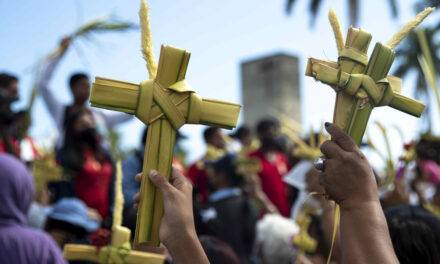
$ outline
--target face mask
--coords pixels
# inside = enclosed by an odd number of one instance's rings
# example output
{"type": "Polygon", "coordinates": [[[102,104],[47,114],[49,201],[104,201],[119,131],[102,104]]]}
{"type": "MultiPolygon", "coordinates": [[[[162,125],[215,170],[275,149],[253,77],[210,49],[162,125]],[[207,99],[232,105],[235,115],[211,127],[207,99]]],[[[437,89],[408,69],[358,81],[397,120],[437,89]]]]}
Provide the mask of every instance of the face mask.
{"type": "Polygon", "coordinates": [[[78,133],[78,140],[87,144],[91,145],[93,148],[97,146],[98,142],[98,136],[97,132],[95,128],[88,128],[78,133]]]}
{"type": "Polygon", "coordinates": [[[266,149],[267,150],[279,151],[281,150],[280,141],[278,137],[265,137],[261,139],[261,143],[262,147],[266,149]]]}

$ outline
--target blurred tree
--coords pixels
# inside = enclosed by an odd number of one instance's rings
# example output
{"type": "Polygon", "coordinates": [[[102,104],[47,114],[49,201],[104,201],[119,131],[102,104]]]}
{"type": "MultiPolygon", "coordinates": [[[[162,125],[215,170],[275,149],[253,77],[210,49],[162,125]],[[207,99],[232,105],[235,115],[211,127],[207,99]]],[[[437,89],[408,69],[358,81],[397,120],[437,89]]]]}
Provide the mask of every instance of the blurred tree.
{"type": "MultiPolygon", "coordinates": [[[[359,8],[360,0],[347,0],[349,16],[349,21],[350,25],[357,26],[358,21],[359,17],[359,8]]],[[[320,7],[322,6],[323,0],[309,0],[309,11],[311,16],[310,19],[310,26],[314,26],[320,7]]],[[[397,0],[387,0],[393,18],[397,18],[398,16],[397,0]]],[[[286,13],[290,15],[297,0],[286,0],[286,13]]],[[[438,2],[438,0],[429,0],[434,2],[438,2]]]]}
{"type": "MultiPolygon", "coordinates": [[[[428,95],[428,88],[426,80],[419,62],[418,58],[422,53],[419,41],[415,32],[412,32],[399,46],[396,51],[397,57],[397,62],[394,74],[399,77],[404,77],[412,73],[416,74],[414,94],[418,99],[428,95]]],[[[436,25],[438,26],[426,27],[423,29],[426,35],[427,41],[432,58],[433,66],[436,70],[440,68],[440,59],[439,54],[435,51],[438,51],[440,47],[440,43],[436,37],[440,25],[436,25]]]]}
{"type": "Polygon", "coordinates": [[[440,1],[438,0],[419,0],[415,5],[416,9],[418,10],[422,10],[427,7],[436,7],[436,8],[440,7],[440,1]]]}
{"type": "MultiPolygon", "coordinates": [[[[422,49],[418,38],[416,32],[412,32],[399,46],[396,50],[397,57],[397,61],[394,74],[399,77],[404,77],[415,73],[415,79],[414,96],[417,98],[422,99],[426,102],[430,102],[429,98],[430,98],[429,90],[430,90],[418,58],[422,55],[422,49]]],[[[435,24],[418,29],[423,30],[426,38],[426,45],[430,54],[431,65],[430,66],[435,74],[435,79],[438,76],[440,67],[440,40],[438,37],[438,33],[440,29],[440,22],[435,23],[435,24]]],[[[416,2],[415,7],[416,12],[420,11],[427,7],[433,7],[440,8],[440,0],[421,0],[416,2]]],[[[432,114],[430,115],[424,115],[425,120],[428,124],[428,130],[431,130],[432,114]]],[[[432,112],[435,106],[427,105],[427,110],[432,112]]]]}

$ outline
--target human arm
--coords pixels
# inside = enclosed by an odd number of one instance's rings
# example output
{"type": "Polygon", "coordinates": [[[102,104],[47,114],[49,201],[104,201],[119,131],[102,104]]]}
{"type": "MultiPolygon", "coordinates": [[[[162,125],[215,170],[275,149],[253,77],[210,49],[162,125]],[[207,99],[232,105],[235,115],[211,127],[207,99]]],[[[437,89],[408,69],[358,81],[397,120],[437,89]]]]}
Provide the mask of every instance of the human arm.
{"type": "Polygon", "coordinates": [[[104,109],[92,108],[93,111],[98,113],[103,119],[107,128],[112,128],[119,124],[120,124],[133,119],[134,117],[135,116],[124,113],[119,112],[111,111],[104,109]]]}
{"type": "Polygon", "coordinates": [[[332,141],[326,141],[321,147],[321,151],[326,157],[324,172],[320,174],[320,182],[323,186],[328,196],[339,204],[341,212],[340,225],[340,233],[341,263],[399,263],[395,254],[384,215],[379,201],[377,188],[372,169],[365,157],[360,151],[352,139],[339,128],[331,124],[326,123],[326,129],[332,137],[332,141]]]}
{"type": "MultiPolygon", "coordinates": [[[[160,228],[160,237],[161,241],[168,250],[175,264],[209,264],[209,261],[197,237],[195,229],[193,215],[192,192],[192,185],[177,169],[173,169],[170,182],[167,181],[163,176],[159,175],[157,171],[151,171],[149,177],[153,184],[162,192],[164,201],[164,214],[160,228]]],[[[140,175],[136,177],[139,179],[140,175]]]]}
{"type": "Polygon", "coordinates": [[[48,108],[50,114],[54,120],[59,130],[62,126],[63,119],[64,113],[64,104],[55,97],[54,92],[50,89],[49,84],[53,76],[53,72],[54,72],[61,59],[67,50],[70,44],[70,38],[63,38],[60,44],[60,46],[56,53],[53,54],[43,61],[41,66],[41,70],[38,81],[36,79],[36,88],[42,96],[43,99],[48,108]]]}
{"type": "Polygon", "coordinates": [[[263,213],[278,214],[279,214],[279,212],[276,206],[274,205],[263,191],[261,186],[261,182],[258,175],[254,174],[249,174],[251,175],[246,175],[245,179],[246,183],[246,187],[245,189],[246,191],[249,195],[256,203],[263,213]]]}

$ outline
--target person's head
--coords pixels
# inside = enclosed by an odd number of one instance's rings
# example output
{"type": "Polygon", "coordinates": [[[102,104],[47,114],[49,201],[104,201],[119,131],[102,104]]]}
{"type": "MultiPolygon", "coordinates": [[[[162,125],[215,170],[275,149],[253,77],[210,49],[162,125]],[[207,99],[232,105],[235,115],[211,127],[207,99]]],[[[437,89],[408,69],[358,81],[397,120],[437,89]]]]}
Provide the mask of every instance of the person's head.
{"type": "Polygon", "coordinates": [[[440,139],[435,137],[426,135],[427,136],[422,136],[422,138],[417,142],[415,147],[416,151],[417,158],[421,160],[432,160],[439,164],[440,164],[440,139]]]}
{"type": "Polygon", "coordinates": [[[82,105],[86,103],[89,98],[90,94],[90,84],[89,77],[87,74],[83,73],[73,73],[69,79],[69,86],[71,90],[74,99],[74,103],[80,105],[82,105]]]}
{"type": "Polygon", "coordinates": [[[214,237],[208,236],[201,236],[199,239],[204,250],[208,258],[210,263],[215,264],[239,264],[240,260],[232,248],[226,243],[214,237]]]}
{"type": "Polygon", "coordinates": [[[28,131],[30,124],[30,120],[27,112],[23,110],[17,112],[15,112],[13,116],[13,121],[10,126],[12,133],[17,139],[21,139],[25,137],[28,131]]]}
{"type": "Polygon", "coordinates": [[[11,155],[5,154],[0,154],[0,224],[17,224],[24,225],[27,221],[27,212],[33,199],[35,190],[34,188],[33,179],[29,172],[23,163],[11,155]]]}
{"type": "Polygon", "coordinates": [[[294,262],[296,253],[294,248],[292,238],[300,232],[299,227],[293,220],[274,214],[266,214],[262,219],[257,222],[256,230],[257,234],[256,240],[259,253],[263,264],[288,264],[294,262]]]}
{"type": "Polygon", "coordinates": [[[8,100],[13,101],[18,100],[19,96],[18,91],[18,78],[15,76],[11,74],[2,72],[1,74],[0,72],[0,95],[2,100],[8,100]]]}
{"type": "Polygon", "coordinates": [[[385,214],[391,238],[395,252],[401,264],[418,263],[424,263],[429,264],[440,263],[440,220],[438,219],[427,211],[420,207],[406,205],[402,205],[386,210],[385,214]]]}
{"type": "Polygon", "coordinates": [[[240,141],[240,142],[243,146],[247,146],[251,145],[252,141],[252,131],[249,126],[245,125],[243,125],[236,130],[235,133],[230,136],[234,138],[235,138],[240,141]]]}
{"type": "Polygon", "coordinates": [[[265,118],[259,121],[256,128],[258,137],[260,141],[262,149],[268,151],[279,150],[280,148],[279,136],[280,134],[280,124],[278,120],[270,117],[271,118],[265,118]]]}
{"type": "Polygon", "coordinates": [[[81,143],[93,143],[97,140],[96,123],[91,111],[87,108],[83,107],[70,113],[66,120],[65,140],[74,139],[76,144],[81,143]]]}
{"type": "Polygon", "coordinates": [[[45,229],[55,240],[61,248],[67,243],[78,241],[84,241],[90,232],[96,231],[99,227],[98,222],[90,217],[87,206],[80,200],[76,198],[64,198],[57,202],[53,207],[47,218],[45,229]]]}
{"type": "Polygon", "coordinates": [[[238,159],[237,155],[232,154],[228,154],[213,162],[209,162],[205,165],[207,165],[208,175],[208,188],[212,191],[224,188],[231,187],[239,187],[242,185],[244,180],[242,176],[238,174],[237,165],[238,159]]]}
{"type": "Polygon", "coordinates": [[[102,159],[102,150],[100,147],[99,135],[95,127],[95,122],[91,111],[85,107],[80,108],[80,109],[73,111],[67,116],[65,130],[64,143],[59,154],[59,156],[62,166],[73,173],[81,170],[84,162],[83,151],[87,148],[91,149],[96,154],[100,154],[96,158],[102,159]]]}
{"type": "Polygon", "coordinates": [[[226,145],[225,137],[221,129],[216,127],[209,127],[204,130],[203,135],[204,141],[208,144],[213,146],[219,149],[223,149],[227,146],[226,145]]]}

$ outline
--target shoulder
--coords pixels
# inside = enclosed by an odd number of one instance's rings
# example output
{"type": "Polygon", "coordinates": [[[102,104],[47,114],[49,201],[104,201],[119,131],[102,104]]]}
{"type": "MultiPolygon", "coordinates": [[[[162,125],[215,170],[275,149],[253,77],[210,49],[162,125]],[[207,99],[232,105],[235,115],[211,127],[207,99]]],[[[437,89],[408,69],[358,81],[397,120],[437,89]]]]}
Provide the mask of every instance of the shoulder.
{"type": "Polygon", "coordinates": [[[13,254],[15,252],[27,252],[27,257],[31,257],[40,260],[50,261],[49,263],[65,263],[62,257],[62,252],[54,240],[47,234],[40,230],[28,227],[18,226],[14,226],[8,228],[2,229],[0,233],[0,249],[3,249],[13,254]],[[5,240],[8,243],[4,243],[5,240]]]}

